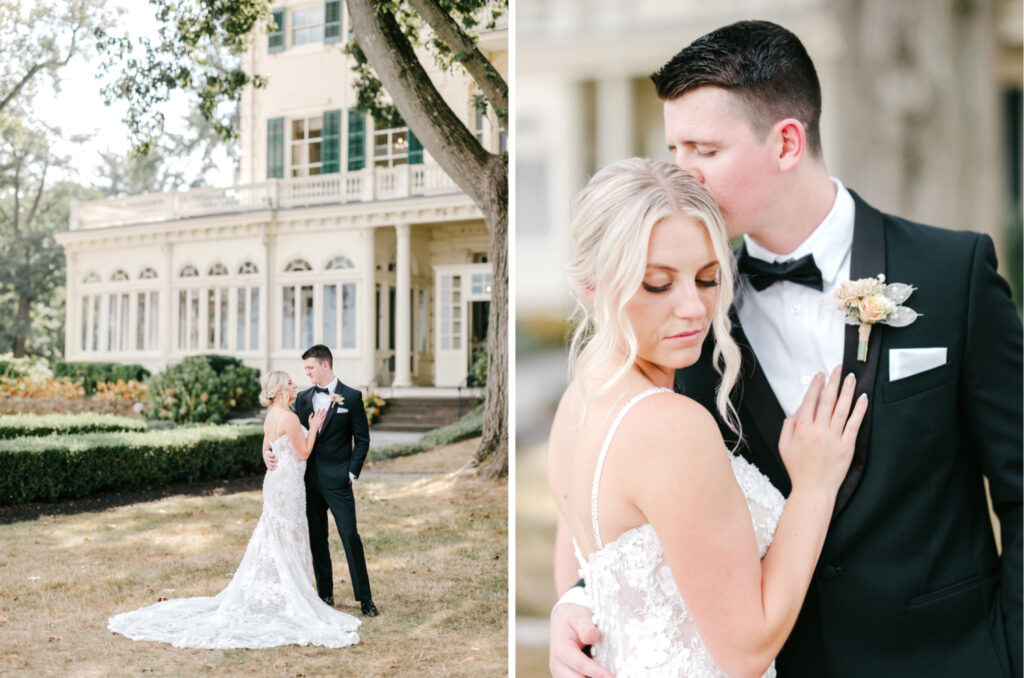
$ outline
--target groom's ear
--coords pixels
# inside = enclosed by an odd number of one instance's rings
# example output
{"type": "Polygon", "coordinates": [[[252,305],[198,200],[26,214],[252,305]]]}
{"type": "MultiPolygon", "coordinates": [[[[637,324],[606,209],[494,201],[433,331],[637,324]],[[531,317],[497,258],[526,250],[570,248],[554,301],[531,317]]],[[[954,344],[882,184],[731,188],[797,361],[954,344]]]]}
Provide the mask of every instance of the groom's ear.
{"type": "Polygon", "coordinates": [[[776,123],[773,127],[771,132],[777,153],[778,166],[781,171],[788,171],[798,166],[806,151],[806,130],[802,122],[793,118],[787,118],[776,123]]]}

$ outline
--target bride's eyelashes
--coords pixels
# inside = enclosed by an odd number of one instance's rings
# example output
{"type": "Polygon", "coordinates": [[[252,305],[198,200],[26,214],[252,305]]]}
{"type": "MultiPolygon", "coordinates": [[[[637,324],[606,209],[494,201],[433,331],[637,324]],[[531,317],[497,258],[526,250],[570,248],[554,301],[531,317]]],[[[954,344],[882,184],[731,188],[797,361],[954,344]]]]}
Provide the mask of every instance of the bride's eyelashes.
{"type": "MultiPolygon", "coordinates": [[[[668,291],[672,287],[672,283],[667,283],[663,285],[653,285],[643,281],[642,286],[645,291],[652,293],[660,293],[668,291]]],[[[719,278],[707,279],[695,278],[695,283],[698,287],[707,288],[717,287],[720,283],[719,278]]]]}

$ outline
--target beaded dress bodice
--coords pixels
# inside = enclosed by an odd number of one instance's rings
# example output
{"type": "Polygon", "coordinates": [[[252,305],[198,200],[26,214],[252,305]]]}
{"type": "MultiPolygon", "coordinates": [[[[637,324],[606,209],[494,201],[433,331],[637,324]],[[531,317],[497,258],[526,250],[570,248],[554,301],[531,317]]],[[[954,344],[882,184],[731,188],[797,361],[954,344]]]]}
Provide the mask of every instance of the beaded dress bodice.
{"type": "MultiPolygon", "coordinates": [[[[598,458],[593,484],[591,513],[597,550],[585,557],[577,546],[576,553],[585,586],[602,639],[594,647],[596,660],[619,678],[718,678],[725,675],[714,663],[702,641],[677,587],[660,542],[651,524],[647,523],[630,529],[608,544],[602,544],[597,516],[598,489],[604,462],[612,437],[627,412],[644,397],[670,389],[653,388],[637,395],[623,407],[610,427],[598,458]]],[[[764,557],[772,541],[785,501],[781,494],[755,466],[741,457],[730,455],[731,467],[749,507],[760,555],[764,557]]],[[[774,663],[765,674],[766,678],[775,677],[774,663]]]]}

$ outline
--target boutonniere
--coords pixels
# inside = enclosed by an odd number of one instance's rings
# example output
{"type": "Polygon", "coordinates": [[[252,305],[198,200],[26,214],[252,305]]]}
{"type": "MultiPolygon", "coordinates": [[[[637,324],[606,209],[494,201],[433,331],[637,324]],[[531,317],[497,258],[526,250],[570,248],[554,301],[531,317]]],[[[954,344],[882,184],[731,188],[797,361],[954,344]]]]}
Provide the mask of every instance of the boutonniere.
{"type": "Polygon", "coordinates": [[[344,404],[344,399],[340,394],[336,393],[332,393],[330,398],[332,403],[335,405],[340,406],[344,404]]]}
{"type": "Polygon", "coordinates": [[[836,289],[835,294],[839,309],[844,312],[846,324],[859,326],[857,359],[862,362],[866,361],[869,335],[873,325],[879,323],[895,327],[904,327],[915,321],[920,314],[910,308],[901,305],[913,292],[916,288],[910,285],[902,283],[885,284],[885,276],[880,274],[875,278],[865,278],[844,282],[836,289]]]}

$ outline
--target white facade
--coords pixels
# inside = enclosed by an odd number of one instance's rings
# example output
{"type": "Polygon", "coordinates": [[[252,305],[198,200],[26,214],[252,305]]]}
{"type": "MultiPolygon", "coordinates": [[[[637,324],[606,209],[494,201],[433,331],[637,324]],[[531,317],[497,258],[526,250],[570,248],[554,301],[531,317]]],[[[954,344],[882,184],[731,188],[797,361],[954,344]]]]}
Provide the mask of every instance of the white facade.
{"type": "MultiPolygon", "coordinates": [[[[340,52],[349,31],[344,3],[288,1],[271,8],[282,30],[256,37],[245,66],[268,80],[265,88],[247,90],[241,102],[242,159],[237,186],[82,203],[73,207],[70,231],[59,238],[67,253],[66,360],[137,362],[155,372],[192,354],[231,354],[262,370],[286,369],[295,377],[302,375],[300,354],[309,344],[324,343],[333,349],[336,373],[351,385],[456,386],[463,382],[487,324],[473,321],[485,310],[490,291],[489,236],[478,208],[432,160],[406,128],[382,129],[369,117],[355,111],[350,58],[340,52]]],[[[450,106],[492,153],[504,150],[505,136],[494,117],[476,115],[470,78],[434,72],[434,81],[450,106]]],[[[507,28],[481,35],[480,45],[498,69],[507,74],[507,28]]]]}

